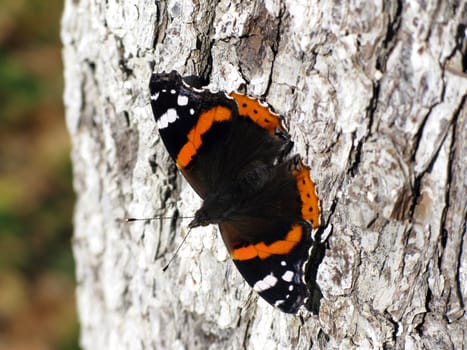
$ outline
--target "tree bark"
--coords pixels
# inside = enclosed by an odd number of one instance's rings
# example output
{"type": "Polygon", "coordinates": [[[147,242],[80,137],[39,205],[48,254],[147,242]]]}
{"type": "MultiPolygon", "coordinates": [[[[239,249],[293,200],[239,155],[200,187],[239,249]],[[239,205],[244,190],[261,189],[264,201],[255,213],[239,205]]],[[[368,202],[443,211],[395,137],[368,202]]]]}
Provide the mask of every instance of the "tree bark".
{"type": "Polygon", "coordinates": [[[74,184],[77,196],[73,245],[77,269],[77,295],[83,349],[181,349],[367,348],[460,349],[467,345],[467,251],[466,247],[467,193],[466,29],[467,5],[462,1],[293,1],[289,0],[245,1],[110,1],[66,0],[62,24],[62,37],[64,45],[66,119],[73,145],[74,184]],[[296,148],[311,168],[321,203],[323,225],[328,236],[326,254],[318,272],[318,282],[324,295],[319,314],[285,315],[259,299],[235,270],[215,227],[194,230],[167,271],[161,271],[186,233],[188,221],[180,217],[192,215],[201,202],[181,178],[160,141],[150,107],[148,84],[152,69],[158,72],[176,70],[185,75],[196,74],[208,78],[211,87],[229,91],[242,88],[252,95],[265,97],[286,119],[296,148]],[[159,220],[120,223],[116,218],[164,216],[159,220]]]}

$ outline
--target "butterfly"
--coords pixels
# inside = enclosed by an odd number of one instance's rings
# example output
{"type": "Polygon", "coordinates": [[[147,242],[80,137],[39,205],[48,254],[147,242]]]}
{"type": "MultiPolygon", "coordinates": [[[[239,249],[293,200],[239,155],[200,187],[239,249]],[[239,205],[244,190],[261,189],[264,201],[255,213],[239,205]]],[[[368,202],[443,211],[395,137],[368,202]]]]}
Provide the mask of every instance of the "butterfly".
{"type": "Polygon", "coordinates": [[[187,181],[203,201],[188,226],[192,228],[214,224],[218,224],[222,238],[235,265],[248,284],[266,301],[286,313],[296,313],[302,305],[315,312],[318,310],[321,293],[316,282],[317,268],[324,255],[323,244],[311,234],[317,231],[320,224],[320,206],[314,183],[310,175],[310,170],[302,161],[299,155],[290,155],[293,143],[280,117],[263,101],[238,93],[215,92],[190,83],[199,81],[197,77],[183,78],[175,71],[168,73],[153,73],[149,84],[151,105],[160,136],[168,152],[187,181]]]}

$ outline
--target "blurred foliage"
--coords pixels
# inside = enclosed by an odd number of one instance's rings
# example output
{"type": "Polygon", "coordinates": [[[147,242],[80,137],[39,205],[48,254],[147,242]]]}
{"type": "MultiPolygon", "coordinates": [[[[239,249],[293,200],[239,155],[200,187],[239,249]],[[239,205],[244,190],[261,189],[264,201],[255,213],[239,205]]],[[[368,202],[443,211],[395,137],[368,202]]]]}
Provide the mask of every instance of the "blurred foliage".
{"type": "Polygon", "coordinates": [[[70,149],[68,135],[65,128],[62,101],[63,82],[62,77],[61,46],[59,37],[60,19],[63,6],[63,0],[1,0],[0,5],[0,237],[0,349],[78,349],[78,325],[75,307],[74,284],[74,267],[71,249],[73,194],[71,183],[70,149]]]}

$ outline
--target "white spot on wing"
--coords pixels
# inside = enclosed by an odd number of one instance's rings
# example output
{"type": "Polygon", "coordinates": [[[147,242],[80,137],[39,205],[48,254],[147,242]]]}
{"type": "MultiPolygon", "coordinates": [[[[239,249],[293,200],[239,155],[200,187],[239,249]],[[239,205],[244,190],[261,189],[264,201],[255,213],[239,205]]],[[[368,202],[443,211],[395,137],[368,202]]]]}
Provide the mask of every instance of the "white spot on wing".
{"type": "Polygon", "coordinates": [[[176,94],[176,90],[175,89],[171,89],[173,90],[170,90],[171,95],[172,94],[176,94]]]}
{"type": "Polygon", "coordinates": [[[293,285],[290,285],[288,289],[289,291],[293,291],[294,287],[293,285]]]}
{"type": "Polygon", "coordinates": [[[179,116],[178,115],[175,109],[171,108],[172,109],[169,109],[158,119],[157,124],[158,128],[161,129],[167,128],[169,124],[172,123],[177,120],[179,116]]]}
{"type": "Polygon", "coordinates": [[[257,292],[261,292],[275,286],[278,280],[272,273],[268,275],[261,280],[257,281],[253,287],[253,289],[257,292]]]}
{"type": "Polygon", "coordinates": [[[284,303],[284,300],[279,300],[275,302],[274,305],[275,307],[279,307],[280,305],[284,303]]]}
{"type": "Polygon", "coordinates": [[[189,108],[191,109],[189,111],[190,115],[194,115],[195,112],[193,108],[189,108]]]}
{"type": "Polygon", "coordinates": [[[286,261],[282,260],[284,261],[281,261],[281,266],[286,266],[287,265],[286,261]]]}
{"type": "Polygon", "coordinates": [[[286,281],[287,282],[291,282],[294,275],[295,274],[291,271],[289,270],[287,271],[281,276],[282,280],[286,281]]]}
{"type": "Polygon", "coordinates": [[[179,95],[177,99],[177,104],[180,106],[184,106],[188,104],[188,97],[186,96],[179,95]]]}
{"type": "Polygon", "coordinates": [[[151,100],[156,101],[157,100],[159,96],[159,92],[157,92],[153,95],[151,95],[151,100]]]}

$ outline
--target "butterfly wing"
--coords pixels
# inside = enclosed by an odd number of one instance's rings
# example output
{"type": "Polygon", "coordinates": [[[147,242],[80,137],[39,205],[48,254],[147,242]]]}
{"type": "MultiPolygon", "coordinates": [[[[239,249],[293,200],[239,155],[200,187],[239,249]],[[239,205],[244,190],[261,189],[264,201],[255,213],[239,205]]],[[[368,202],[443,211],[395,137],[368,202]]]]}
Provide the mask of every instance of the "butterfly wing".
{"type": "MultiPolygon", "coordinates": [[[[246,193],[246,204],[232,212],[228,220],[219,224],[223,239],[237,268],[248,283],[265,300],[285,312],[294,313],[311,295],[304,280],[305,266],[311,255],[314,260],[322,260],[322,249],[312,238],[311,231],[319,226],[319,209],[317,196],[307,168],[302,164],[298,156],[268,169],[271,174],[261,191],[246,193]]],[[[309,272],[313,289],[313,308],[316,312],[316,296],[320,296],[319,288],[314,282],[318,264],[311,264],[309,272]]]]}
{"type": "Polygon", "coordinates": [[[245,96],[237,94],[229,96],[222,92],[214,93],[205,89],[198,89],[188,86],[177,72],[153,74],[150,81],[151,104],[160,135],[169,153],[186,179],[201,198],[205,199],[209,192],[214,192],[219,188],[237,177],[239,170],[247,168],[250,162],[271,164],[290,150],[292,143],[278,116],[269,111],[265,106],[245,96]],[[237,100],[234,98],[241,99],[242,110],[251,109],[255,119],[239,114],[237,100]],[[245,138],[252,141],[244,144],[245,138]]]}
{"type": "Polygon", "coordinates": [[[177,72],[173,71],[169,73],[152,74],[150,82],[151,105],[160,135],[167,150],[187,180],[200,197],[204,198],[210,188],[209,179],[192,174],[191,170],[197,162],[198,152],[202,146],[208,130],[215,126],[220,133],[213,138],[221,140],[226,131],[223,122],[232,119],[233,101],[228,100],[219,93],[215,94],[207,90],[195,89],[185,84],[177,72]]]}

